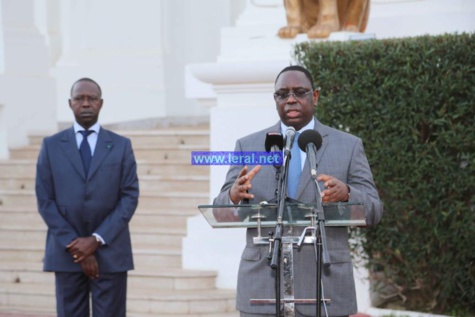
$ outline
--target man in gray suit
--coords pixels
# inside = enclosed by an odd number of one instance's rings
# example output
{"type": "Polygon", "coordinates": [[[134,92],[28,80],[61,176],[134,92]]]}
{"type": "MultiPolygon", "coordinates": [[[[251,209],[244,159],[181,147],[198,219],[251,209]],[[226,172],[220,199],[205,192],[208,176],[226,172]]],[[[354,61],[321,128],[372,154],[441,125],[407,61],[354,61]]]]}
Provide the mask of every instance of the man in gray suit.
{"type": "Polygon", "coordinates": [[[69,104],[75,116],[74,126],[43,140],[37,163],[36,192],[39,212],[48,227],[43,270],[55,272],[56,287],[57,317],[82,317],[89,316],[90,307],[89,297],[91,294],[93,316],[102,317],[118,317],[126,315],[127,270],[133,270],[133,261],[130,234],[128,225],[138,204],[139,188],[135,160],[130,140],[101,127],[98,122],[98,116],[103,104],[101,88],[96,82],[88,78],[81,78],[73,84],[69,104]]]}
{"type": "MultiPolygon", "coordinates": [[[[281,121],[273,126],[240,139],[236,143],[235,151],[265,151],[265,141],[267,132],[278,132],[284,134],[287,128],[291,126],[299,133],[312,128],[319,132],[323,139],[321,148],[317,151],[318,179],[324,186],[322,193],[323,202],[364,202],[366,225],[375,225],[381,220],[383,209],[364,150],[361,139],[347,133],[325,126],[313,116],[320,92],[315,89],[311,74],[302,66],[290,66],[283,69],[276,78],[274,99],[281,121]]],[[[250,299],[268,299],[275,298],[274,273],[267,258],[268,246],[255,245],[252,238],[257,236],[257,229],[248,229],[245,248],[242,254],[238,275],[237,300],[237,307],[242,317],[275,316],[275,305],[255,305],[250,303],[250,299]]],[[[330,266],[323,269],[323,296],[331,300],[331,304],[326,308],[329,316],[346,316],[357,313],[356,296],[352,264],[348,241],[348,229],[344,227],[326,227],[327,244],[330,260],[330,266]]],[[[233,203],[237,204],[247,199],[251,205],[274,198],[277,185],[276,170],[273,165],[257,166],[231,166],[220,194],[214,199],[214,204],[219,205],[233,203]]],[[[316,297],[316,260],[313,245],[303,245],[300,250],[294,250],[294,279],[296,299],[311,299],[316,297]]],[[[295,193],[288,196],[304,203],[316,203],[318,193],[310,174],[310,169],[305,152],[300,151],[300,168],[301,174],[297,180],[295,193]]],[[[296,316],[315,316],[315,305],[296,304],[296,316]]],[[[293,228],[292,236],[298,236],[304,228],[293,228]]],[[[263,231],[262,236],[266,237],[273,228],[263,231]]]]}

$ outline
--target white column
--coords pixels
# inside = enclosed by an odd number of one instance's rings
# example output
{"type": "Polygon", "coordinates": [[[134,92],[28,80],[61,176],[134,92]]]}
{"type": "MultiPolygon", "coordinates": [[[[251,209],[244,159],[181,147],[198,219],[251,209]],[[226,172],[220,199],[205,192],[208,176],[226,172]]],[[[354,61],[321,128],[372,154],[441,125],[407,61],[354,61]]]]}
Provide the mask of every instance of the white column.
{"type": "MultiPolygon", "coordinates": [[[[204,105],[210,105],[210,123],[211,127],[210,144],[211,151],[233,151],[236,139],[274,124],[279,120],[272,97],[275,77],[280,70],[292,62],[289,54],[291,45],[302,38],[282,42],[276,35],[280,19],[277,14],[282,14],[285,23],[285,15],[281,1],[248,1],[246,8],[234,27],[221,28],[221,49],[216,63],[191,64],[187,66],[188,81],[186,89],[187,97],[196,99],[204,105]]],[[[190,268],[212,269],[218,271],[217,286],[221,288],[236,288],[238,266],[245,241],[245,229],[212,229],[201,215],[188,220],[188,234],[183,243],[183,267],[190,268]]],[[[217,196],[224,181],[228,166],[212,166],[210,174],[210,198],[217,196]]]]}
{"type": "Polygon", "coordinates": [[[46,33],[48,37],[48,41],[50,49],[50,56],[51,66],[55,65],[59,59],[62,53],[62,43],[60,19],[60,0],[46,0],[46,33]]]}
{"type": "MultiPolygon", "coordinates": [[[[261,63],[250,62],[232,63],[215,63],[190,65],[190,73],[203,82],[212,83],[216,94],[216,100],[210,110],[210,151],[233,151],[236,139],[276,123],[279,119],[273,101],[272,95],[274,87],[273,82],[277,73],[289,63],[285,61],[261,63]]],[[[188,219],[188,236],[184,239],[183,248],[183,267],[188,268],[213,269],[219,272],[217,286],[221,288],[236,288],[237,274],[240,257],[245,244],[245,229],[212,229],[201,215],[188,219]]],[[[224,181],[228,166],[211,166],[210,183],[210,197],[215,197],[219,192],[224,181]]],[[[204,97],[200,98],[209,102],[209,98],[204,97]]]]}
{"type": "Polygon", "coordinates": [[[60,1],[60,26],[62,37],[62,55],[51,72],[57,81],[58,121],[63,122],[72,122],[73,116],[66,102],[69,98],[71,85],[79,78],[89,77],[97,81],[103,90],[104,105],[101,111],[100,120],[102,124],[139,120],[146,118],[162,117],[166,114],[165,99],[163,47],[162,1],[146,0],[135,2],[123,0],[109,0],[97,1],[86,0],[82,1],[60,1]]]}
{"type": "Polygon", "coordinates": [[[4,118],[4,110],[5,106],[4,105],[0,103],[0,159],[7,159],[8,157],[8,148],[7,137],[6,126],[4,118]]]}
{"type": "Polygon", "coordinates": [[[3,66],[0,75],[0,83],[3,107],[3,128],[7,147],[15,147],[27,144],[27,136],[29,132],[40,130],[52,131],[56,128],[54,96],[55,85],[53,79],[49,77],[49,52],[44,39],[35,26],[34,15],[34,0],[0,0],[1,22],[0,26],[3,36],[0,40],[3,44],[1,52],[3,66]]]}

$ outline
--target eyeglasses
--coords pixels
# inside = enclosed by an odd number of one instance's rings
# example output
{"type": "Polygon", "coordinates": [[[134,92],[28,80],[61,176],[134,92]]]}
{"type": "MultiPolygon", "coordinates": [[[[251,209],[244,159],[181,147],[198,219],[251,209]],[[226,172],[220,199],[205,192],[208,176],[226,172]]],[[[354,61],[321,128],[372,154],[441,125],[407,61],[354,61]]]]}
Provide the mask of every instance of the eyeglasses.
{"type": "Polygon", "coordinates": [[[298,99],[303,99],[310,93],[312,93],[312,90],[308,90],[300,89],[292,92],[290,91],[279,91],[274,93],[274,97],[276,101],[287,101],[290,96],[291,95],[298,99]]]}
{"type": "Polygon", "coordinates": [[[74,102],[80,102],[82,103],[87,100],[91,103],[93,103],[99,101],[100,99],[99,97],[93,96],[81,95],[83,96],[77,96],[72,98],[74,102]]]}

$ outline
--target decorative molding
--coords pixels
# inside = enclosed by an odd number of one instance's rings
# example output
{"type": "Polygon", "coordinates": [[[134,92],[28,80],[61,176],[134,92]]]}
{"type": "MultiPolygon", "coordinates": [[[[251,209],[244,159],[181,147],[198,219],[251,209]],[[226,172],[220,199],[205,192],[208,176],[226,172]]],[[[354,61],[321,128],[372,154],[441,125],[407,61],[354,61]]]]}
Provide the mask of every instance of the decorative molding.
{"type": "Polygon", "coordinates": [[[242,84],[247,84],[266,83],[273,82],[277,73],[283,68],[289,65],[289,61],[272,61],[270,62],[245,62],[223,63],[206,63],[190,65],[190,71],[196,78],[204,82],[215,85],[242,84]]]}

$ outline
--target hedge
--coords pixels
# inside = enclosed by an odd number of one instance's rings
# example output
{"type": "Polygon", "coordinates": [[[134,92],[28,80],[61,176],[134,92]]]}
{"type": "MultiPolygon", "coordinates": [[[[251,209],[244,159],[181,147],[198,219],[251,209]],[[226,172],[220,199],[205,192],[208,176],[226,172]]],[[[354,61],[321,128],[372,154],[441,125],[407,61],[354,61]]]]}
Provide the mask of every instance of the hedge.
{"type": "Polygon", "coordinates": [[[321,92],[316,114],[320,121],[358,136],[362,139],[385,210],[382,222],[375,227],[353,230],[352,234],[359,238],[354,246],[355,250],[362,250],[371,273],[375,305],[384,308],[399,308],[458,316],[475,316],[475,78],[475,39],[473,34],[462,33],[398,39],[340,42],[306,42],[295,45],[294,58],[310,70],[321,92]]]}

